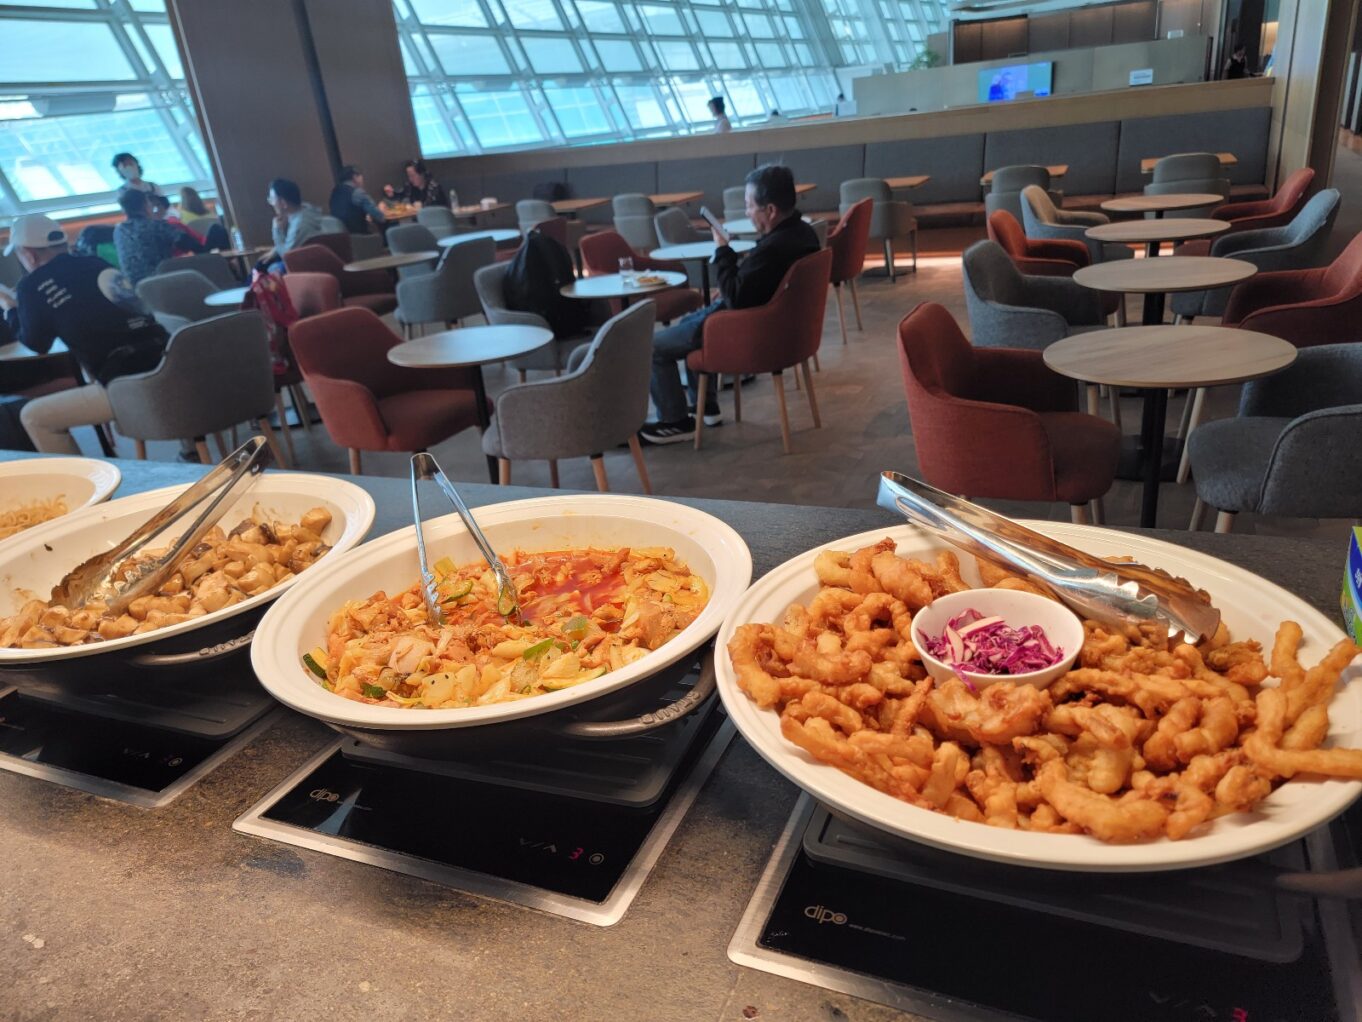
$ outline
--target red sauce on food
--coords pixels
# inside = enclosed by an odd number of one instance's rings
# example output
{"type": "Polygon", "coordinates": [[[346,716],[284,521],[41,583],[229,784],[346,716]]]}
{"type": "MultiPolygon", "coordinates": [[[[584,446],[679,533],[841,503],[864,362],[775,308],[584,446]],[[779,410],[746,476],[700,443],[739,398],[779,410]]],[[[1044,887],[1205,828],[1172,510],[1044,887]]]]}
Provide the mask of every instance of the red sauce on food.
{"type": "Polygon", "coordinates": [[[614,551],[551,551],[526,555],[522,562],[508,567],[519,593],[522,619],[528,623],[538,619],[582,614],[589,616],[601,605],[623,598],[626,582],[620,569],[628,554],[627,550],[614,551]]]}

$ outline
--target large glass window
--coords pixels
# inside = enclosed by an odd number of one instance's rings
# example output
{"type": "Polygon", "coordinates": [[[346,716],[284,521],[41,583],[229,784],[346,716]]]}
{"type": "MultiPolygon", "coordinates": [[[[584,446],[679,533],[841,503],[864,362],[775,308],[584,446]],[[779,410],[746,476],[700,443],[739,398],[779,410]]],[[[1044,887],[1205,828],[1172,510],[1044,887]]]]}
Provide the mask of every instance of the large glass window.
{"type": "Polygon", "coordinates": [[[422,151],[429,156],[538,145],[575,144],[710,131],[714,123],[705,105],[711,96],[723,95],[734,126],[764,122],[775,108],[788,118],[830,113],[839,90],[837,69],[903,67],[917,58],[922,39],[948,25],[948,0],[394,0],[422,151]]]}
{"type": "Polygon", "coordinates": [[[0,223],[22,212],[96,212],[113,208],[120,180],[110,163],[116,152],[132,151],[143,165],[145,176],[168,192],[187,184],[205,191],[212,188],[211,174],[186,91],[181,63],[162,0],[11,0],[0,5],[0,186],[0,223]]]}

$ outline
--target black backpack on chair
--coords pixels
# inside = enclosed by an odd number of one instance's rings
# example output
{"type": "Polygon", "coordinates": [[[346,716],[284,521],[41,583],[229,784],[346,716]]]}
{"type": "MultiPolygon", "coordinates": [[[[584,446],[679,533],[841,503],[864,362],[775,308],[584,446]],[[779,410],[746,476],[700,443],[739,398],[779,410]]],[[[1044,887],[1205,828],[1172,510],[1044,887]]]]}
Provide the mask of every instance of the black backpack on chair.
{"type": "Polygon", "coordinates": [[[572,260],[565,247],[537,230],[531,230],[508,265],[503,284],[503,298],[508,309],[534,313],[541,316],[548,322],[556,337],[569,337],[585,331],[591,324],[592,303],[564,297],[559,289],[575,281],[572,260]]]}

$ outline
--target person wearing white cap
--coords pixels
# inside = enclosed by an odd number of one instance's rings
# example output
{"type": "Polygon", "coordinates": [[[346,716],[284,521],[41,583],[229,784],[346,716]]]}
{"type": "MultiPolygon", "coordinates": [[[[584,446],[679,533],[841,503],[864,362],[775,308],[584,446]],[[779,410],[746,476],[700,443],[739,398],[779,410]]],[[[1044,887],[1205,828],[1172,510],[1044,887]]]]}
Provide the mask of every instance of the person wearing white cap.
{"type": "Polygon", "coordinates": [[[63,339],[91,383],[31,400],[21,409],[20,420],[39,452],[76,455],[80,451],[69,431],[74,426],[107,423],[113,416],[103,385],[115,377],[151,370],[160,363],[167,341],[167,333],[137,297],[123,273],[98,257],[70,254],[65,232],[57,222],[37,213],[16,218],[4,254],[15,254],[26,272],[13,291],[0,286],[0,309],[14,338],[39,355],[48,352],[57,338],[63,339]]]}

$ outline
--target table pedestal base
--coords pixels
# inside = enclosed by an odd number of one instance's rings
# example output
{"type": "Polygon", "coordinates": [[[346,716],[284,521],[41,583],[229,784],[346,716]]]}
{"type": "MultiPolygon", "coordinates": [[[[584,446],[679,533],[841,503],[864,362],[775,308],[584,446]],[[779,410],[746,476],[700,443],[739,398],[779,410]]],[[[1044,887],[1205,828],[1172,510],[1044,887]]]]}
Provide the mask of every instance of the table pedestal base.
{"type": "MultiPolygon", "coordinates": [[[[1124,435],[1122,441],[1116,478],[1131,481],[1142,481],[1145,477],[1145,454],[1141,437],[1133,435],[1124,435]]],[[[1165,436],[1162,446],[1162,464],[1160,472],[1160,482],[1171,482],[1175,480],[1183,444],[1177,437],[1165,436]]]]}

